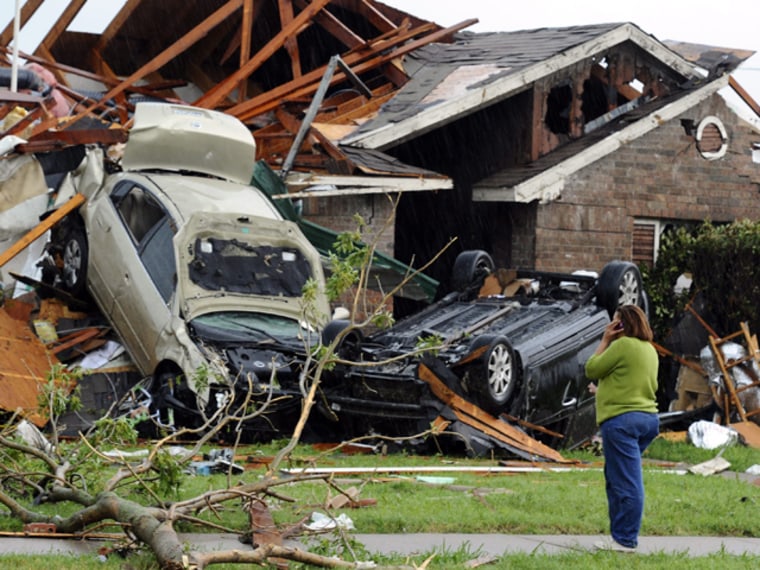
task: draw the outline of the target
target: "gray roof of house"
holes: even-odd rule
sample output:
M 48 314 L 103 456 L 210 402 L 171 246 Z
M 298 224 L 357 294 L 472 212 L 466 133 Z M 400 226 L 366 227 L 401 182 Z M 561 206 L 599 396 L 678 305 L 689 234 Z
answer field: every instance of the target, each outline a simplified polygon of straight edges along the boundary
M 630 22 L 591 25 L 503 32 L 481 33 L 462 32 L 456 35 L 454 42 L 429 44 L 411 53 L 403 64 L 411 79 L 383 106 L 378 114 L 344 139 L 343 144 L 383 149 L 498 101 L 527 88 L 535 81 L 569 67 L 609 48 L 630 40 L 662 61 L 664 66 L 685 79 L 694 77 L 694 65 Z
M 508 32 L 479 33 L 463 32 L 456 35 L 456 41 L 450 44 L 440 43 L 430 44 L 412 52 L 405 63 L 405 68 L 411 77 L 408 83 L 402 87 L 392 100 L 385 104 L 378 116 L 361 127 L 358 132 L 369 132 L 387 123 L 393 123 L 416 115 L 420 109 L 432 106 L 442 98 L 456 95 L 457 88 L 474 89 L 493 82 L 502 77 L 519 73 L 522 69 L 542 62 L 573 47 L 589 42 L 618 27 L 620 23 L 560 28 L 545 28 Z M 467 75 L 463 73 L 457 85 L 450 84 L 445 90 L 440 90 L 440 98 L 429 99 L 429 95 L 455 71 L 466 66 L 481 66 L 479 77 L 476 70 Z

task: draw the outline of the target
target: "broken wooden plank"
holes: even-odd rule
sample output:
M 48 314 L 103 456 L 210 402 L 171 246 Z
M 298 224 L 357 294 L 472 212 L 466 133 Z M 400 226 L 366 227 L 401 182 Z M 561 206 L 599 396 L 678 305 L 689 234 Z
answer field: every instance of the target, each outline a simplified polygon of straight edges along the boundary
M 434 394 L 451 408 L 459 420 L 509 445 L 536 456 L 560 463 L 569 463 L 560 453 L 509 424 L 499 420 L 458 395 L 441 381 L 435 373 L 426 364 L 420 363 L 418 370 L 418 376 L 429 385 Z
M 56 342 L 50 343 L 49 348 L 52 353 L 58 355 L 62 352 L 78 345 L 84 344 L 88 341 L 105 334 L 106 330 L 96 327 L 89 327 L 89 328 L 60 337 Z
M 85 197 L 81 194 L 75 194 L 73 197 L 28 232 L 17 242 L 0 255 L 0 267 L 3 266 L 34 241 L 55 225 L 67 215 L 82 205 L 85 201 Z
M 265 502 L 254 497 L 247 505 L 250 523 L 252 544 L 254 548 L 267 545 L 276 545 L 281 546 L 283 543 L 283 538 L 274 522 L 272 515 Z M 288 569 L 288 563 L 283 559 L 273 557 L 272 561 L 278 569 Z
M 750 421 L 746 421 L 740 422 L 731 423 L 729 426 L 738 432 L 744 444 L 755 449 L 760 449 L 760 425 Z
M 102 129 L 77 129 L 54 131 L 49 130 L 34 136 L 30 142 L 20 144 L 15 147 L 18 152 L 25 153 L 47 152 L 60 149 L 69 146 L 98 143 L 98 144 L 109 145 L 126 142 L 128 138 L 128 131 L 122 128 Z

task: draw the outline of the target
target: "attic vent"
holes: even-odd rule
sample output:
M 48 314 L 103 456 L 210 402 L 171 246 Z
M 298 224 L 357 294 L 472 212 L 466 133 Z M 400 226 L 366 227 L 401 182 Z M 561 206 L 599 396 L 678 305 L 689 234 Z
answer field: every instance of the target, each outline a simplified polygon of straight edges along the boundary
M 659 231 L 659 221 L 637 220 L 634 223 L 634 229 L 632 239 L 632 261 L 638 265 L 644 265 L 652 267 L 656 259 L 657 250 L 659 246 L 659 241 L 658 237 Z
M 718 117 L 712 116 L 707 116 L 698 124 L 696 136 L 697 149 L 704 159 L 715 160 L 723 157 L 726 153 L 728 140 L 726 131 L 724 126 Z

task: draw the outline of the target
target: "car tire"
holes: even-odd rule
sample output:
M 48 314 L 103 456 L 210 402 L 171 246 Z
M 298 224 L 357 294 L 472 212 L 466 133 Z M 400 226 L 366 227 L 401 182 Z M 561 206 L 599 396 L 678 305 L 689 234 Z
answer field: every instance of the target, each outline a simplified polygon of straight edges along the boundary
M 645 304 L 641 274 L 634 263 L 622 261 L 613 261 L 604 266 L 597 281 L 597 304 L 607 310 L 611 319 L 620 306 L 635 304 L 640 307 L 644 308 Z
M 481 288 L 483 281 L 494 269 L 494 263 L 492 258 L 487 252 L 480 250 L 469 250 L 461 252 L 457 257 L 452 270 L 452 288 L 456 291 L 462 292 L 474 287 Z
M 489 346 L 486 351 L 469 371 L 468 390 L 479 407 L 492 414 L 497 415 L 506 409 L 514 393 L 517 381 L 516 364 L 514 351 L 508 340 L 501 336 L 484 336 L 477 339 L 473 343 L 470 349 L 474 350 L 483 346 Z
M 166 370 L 153 377 L 149 390 L 153 400 L 150 411 L 157 430 L 155 435 L 159 436 L 185 427 L 194 428 L 200 424 L 200 412 L 195 409 L 195 396 L 188 387 L 184 375 L 178 370 Z
M 63 287 L 66 291 L 74 295 L 79 295 L 85 291 L 87 271 L 88 255 L 89 253 L 87 239 L 83 228 L 77 224 L 72 224 L 67 233 L 64 241 L 62 253 L 63 263 L 61 273 L 61 279 Z
M 353 355 L 359 351 L 363 342 L 364 338 L 360 330 L 354 328 L 343 337 L 336 348 L 336 353 L 342 356 Z M 326 346 L 332 343 L 340 333 L 350 326 L 350 321 L 341 319 L 337 319 L 327 323 L 322 332 L 321 337 L 322 346 Z

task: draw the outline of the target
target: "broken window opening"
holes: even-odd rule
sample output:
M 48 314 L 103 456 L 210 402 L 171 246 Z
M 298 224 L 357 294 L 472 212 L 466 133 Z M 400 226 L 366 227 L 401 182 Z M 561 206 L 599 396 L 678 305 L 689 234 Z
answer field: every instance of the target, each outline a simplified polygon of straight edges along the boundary
M 123 184 L 116 187 L 111 195 L 111 199 L 128 229 L 136 245 L 140 244 L 151 228 L 152 228 L 167 215 L 152 196 L 142 188 L 135 185 Z
M 544 121 L 546 125 L 553 134 L 570 134 L 570 118 L 573 95 L 573 91 L 570 82 L 552 87 L 547 96 L 546 104 L 547 109 Z

